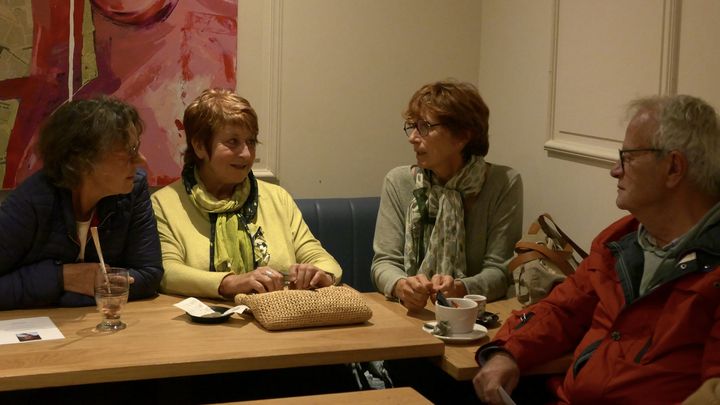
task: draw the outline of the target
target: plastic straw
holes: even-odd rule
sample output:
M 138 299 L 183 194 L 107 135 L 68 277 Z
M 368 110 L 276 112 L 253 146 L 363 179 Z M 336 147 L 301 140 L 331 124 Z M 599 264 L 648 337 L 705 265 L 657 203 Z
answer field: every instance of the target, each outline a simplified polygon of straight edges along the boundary
M 97 227 L 91 227 L 90 229 L 98 256 L 100 261 L 101 269 L 102 269 L 108 291 L 108 293 L 111 293 L 111 289 L 109 279 L 104 261 L 99 239 Z

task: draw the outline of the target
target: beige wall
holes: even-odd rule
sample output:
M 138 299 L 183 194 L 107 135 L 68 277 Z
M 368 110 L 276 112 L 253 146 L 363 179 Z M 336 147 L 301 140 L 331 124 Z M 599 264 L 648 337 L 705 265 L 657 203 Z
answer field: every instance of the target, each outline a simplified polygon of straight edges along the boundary
M 318 197 L 378 195 L 384 174 L 393 166 L 414 162 L 411 150 L 402 132 L 400 113 L 414 90 L 425 82 L 452 77 L 477 83 L 491 110 L 491 145 L 488 161 L 509 165 L 520 171 L 525 182 L 525 223 L 544 211 L 552 213 L 568 232 L 586 247 L 597 232 L 622 213 L 614 206 L 615 182 L 609 175 L 607 166 L 550 157 L 543 148 L 548 132 L 553 0 L 500 1 L 402 1 L 306 0 L 301 2 L 281 1 L 279 125 L 276 134 L 279 144 L 276 174 L 281 184 L 297 197 Z
M 373 196 L 379 195 L 383 177 L 388 170 L 397 165 L 414 163 L 414 156 L 402 129 L 401 113 L 413 92 L 426 82 L 451 78 L 477 83 L 479 64 L 480 2 L 476 0 L 304 0 L 280 2 L 274 21 L 280 21 L 279 62 L 279 111 L 276 135 L 279 143 L 276 174 L 280 183 L 296 197 Z M 247 78 L 239 77 L 239 88 L 248 88 L 250 100 L 263 98 L 262 89 L 246 82 Z M 257 42 L 258 38 L 240 38 L 239 56 L 243 54 L 244 41 Z M 261 117 L 270 113 L 259 107 Z M 240 25 L 244 21 L 241 10 Z
M 552 213 L 569 232 L 585 243 L 611 219 L 620 215 L 613 202 L 614 184 L 606 168 L 549 158 L 542 148 L 547 136 L 553 1 L 466 1 L 306 0 L 301 2 L 281 1 L 273 21 L 279 24 L 279 68 L 278 122 L 270 136 L 275 136 L 279 145 L 277 167 L 273 171 L 280 183 L 296 197 L 366 196 L 379 194 L 383 175 L 395 165 L 413 163 L 414 157 L 402 131 L 400 114 L 413 91 L 426 82 L 450 77 L 477 83 L 491 110 L 491 146 L 488 161 L 512 166 L 520 171 L 525 181 L 525 223 L 544 210 Z M 248 89 L 250 101 L 267 97 L 255 81 L 239 76 L 239 88 Z M 258 42 L 257 36 L 240 37 L 239 55 Z M 260 13 L 256 3 L 248 3 L 254 14 Z M 257 107 L 261 115 L 272 115 L 261 106 Z M 584 195 L 580 205 L 576 192 Z M 253 17 L 247 24 L 258 24 Z
M 542 212 L 550 212 L 566 232 L 584 247 L 589 247 L 592 238 L 612 221 L 627 213 L 615 207 L 616 181 L 609 176 L 609 163 L 546 152 L 544 145 L 550 136 L 553 65 L 552 54 L 555 0 L 514 0 L 510 1 L 482 1 L 479 83 L 481 90 L 491 109 L 491 160 L 510 164 L 522 173 L 525 189 L 525 225 Z M 720 68 L 718 41 L 720 30 L 715 20 L 720 13 L 720 3 L 714 0 L 672 1 L 644 3 L 651 6 L 668 9 L 682 5 L 679 15 L 679 36 L 675 62 L 677 71 L 670 83 L 658 83 L 658 91 L 672 91 L 674 85 L 678 93 L 689 93 L 703 98 L 720 108 L 720 82 L 716 79 Z M 646 62 L 651 66 L 639 66 L 640 71 L 655 72 L 659 65 L 669 63 L 658 59 Z M 608 70 L 625 60 L 622 55 L 606 54 Z M 591 98 L 608 97 L 602 89 L 585 95 Z M 612 31 L 618 19 L 606 20 L 607 30 Z M 637 88 L 620 90 L 646 96 Z M 592 0 L 581 0 L 585 5 L 596 7 Z M 664 39 L 657 37 L 654 46 L 660 46 Z M 663 72 L 663 79 L 673 76 L 673 72 Z M 607 111 L 597 111 L 597 115 L 607 116 Z M 589 75 L 583 80 L 592 81 L 594 75 Z M 616 100 L 620 105 L 630 100 Z M 621 116 L 607 119 L 620 121 Z M 592 65 L 595 71 L 603 66 Z M 571 3 L 576 8 L 581 2 Z M 562 83 L 571 86 L 575 83 Z
M 714 106 L 716 110 L 720 108 L 720 52 L 720 26 L 718 22 L 720 15 L 720 1 L 714 0 L 693 0 L 684 2 L 682 8 L 682 28 L 680 36 L 680 63 L 678 67 L 678 92 L 695 95 L 703 98 Z
M 609 167 L 596 165 L 549 156 L 542 146 L 548 138 L 551 80 L 552 76 L 551 65 L 553 29 L 553 0 L 548 0 L 483 1 L 481 25 L 481 60 L 479 78 L 481 91 L 491 109 L 491 149 L 488 160 L 505 163 L 517 169 L 522 174 L 524 185 L 524 216 L 526 225 L 543 212 L 549 212 L 568 234 L 584 248 L 588 247 L 592 238 L 611 221 L 623 214 L 614 206 L 615 180 L 609 176 Z
M 413 92 L 425 82 L 451 77 L 477 82 L 480 3 L 475 0 L 435 0 L 431 1 L 401 0 L 304 0 L 285 2 L 283 38 L 282 111 L 279 176 L 281 184 L 296 196 L 358 196 L 379 195 L 382 178 L 391 167 L 415 161 L 414 155 L 402 129 L 403 121 L 400 114 Z

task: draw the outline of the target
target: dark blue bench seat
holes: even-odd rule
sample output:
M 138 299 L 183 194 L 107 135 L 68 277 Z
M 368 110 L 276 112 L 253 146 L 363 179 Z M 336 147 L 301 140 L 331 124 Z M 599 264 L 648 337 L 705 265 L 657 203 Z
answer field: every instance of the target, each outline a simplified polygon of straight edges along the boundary
M 372 245 L 379 203 L 379 197 L 361 197 L 357 198 L 335 198 L 297 199 L 296 202 L 308 226 L 314 235 L 328 252 L 334 256 L 343 269 L 343 282 L 362 292 L 371 292 L 376 290 L 371 280 L 370 269 L 373 256 L 373 249 Z

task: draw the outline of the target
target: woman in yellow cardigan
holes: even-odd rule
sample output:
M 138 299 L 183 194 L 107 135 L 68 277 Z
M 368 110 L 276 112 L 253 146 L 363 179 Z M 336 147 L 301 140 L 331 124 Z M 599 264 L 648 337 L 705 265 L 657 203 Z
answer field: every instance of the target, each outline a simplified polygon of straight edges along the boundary
M 339 281 L 342 274 L 340 266 L 311 234 L 291 196 L 279 186 L 256 180 L 252 171 L 258 137 L 257 115 L 247 100 L 226 89 L 207 89 L 188 106 L 183 117 L 187 146 L 181 179 L 153 194 L 152 200 L 159 231 L 165 272 L 160 289 L 167 293 L 214 298 L 231 298 L 240 293 L 262 293 L 282 289 L 286 283 L 301 289 L 329 286 Z

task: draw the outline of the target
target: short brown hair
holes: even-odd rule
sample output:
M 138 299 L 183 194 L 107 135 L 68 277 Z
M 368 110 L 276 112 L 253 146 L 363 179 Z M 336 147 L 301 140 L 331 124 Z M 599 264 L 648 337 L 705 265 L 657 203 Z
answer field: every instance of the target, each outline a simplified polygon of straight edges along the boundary
M 472 155 L 486 156 L 489 150 L 488 129 L 489 110 L 475 86 L 470 83 L 451 81 L 440 81 L 424 85 L 413 95 L 402 117 L 407 120 L 419 120 L 423 115 L 431 114 L 455 135 L 464 131 L 468 131 L 470 135 L 469 141 L 463 150 L 463 157 L 467 160 Z
M 99 96 L 94 98 L 69 101 L 60 106 L 44 123 L 39 133 L 38 151 L 43 161 L 43 171 L 56 186 L 72 188 L 80 184 L 83 175 L 92 172 L 94 164 L 101 155 L 115 147 L 118 143 L 130 145 L 130 127 L 134 128 L 139 138 L 143 130 L 143 123 L 134 107 L 120 100 L 106 96 Z
M 255 137 L 259 134 L 257 116 L 249 101 L 229 90 L 214 88 L 203 91 L 185 110 L 183 120 L 187 146 L 184 158 L 185 164 L 197 164 L 199 160 L 192 144 L 193 140 L 201 141 L 205 146 L 209 154 L 211 153 L 211 146 L 213 135 L 225 125 L 237 125 L 250 131 Z

